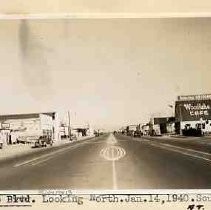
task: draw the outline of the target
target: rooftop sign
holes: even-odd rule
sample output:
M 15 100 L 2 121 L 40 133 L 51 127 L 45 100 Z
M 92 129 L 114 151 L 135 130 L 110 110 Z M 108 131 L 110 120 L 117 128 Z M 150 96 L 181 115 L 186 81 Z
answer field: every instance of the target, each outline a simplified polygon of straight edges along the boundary
M 202 94 L 198 95 L 192 95 L 178 96 L 178 101 L 187 101 L 202 100 L 211 100 L 211 94 Z

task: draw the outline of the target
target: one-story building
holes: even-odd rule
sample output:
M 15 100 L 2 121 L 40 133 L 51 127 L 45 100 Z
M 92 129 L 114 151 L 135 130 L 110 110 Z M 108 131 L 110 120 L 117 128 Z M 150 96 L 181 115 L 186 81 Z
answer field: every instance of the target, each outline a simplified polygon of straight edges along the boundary
M 71 135 L 74 135 L 78 138 L 88 136 L 94 136 L 94 132 L 93 128 L 89 125 L 72 125 L 71 128 Z
M 192 95 L 178 96 L 177 100 L 175 103 L 175 117 L 176 121 L 175 126 L 176 132 L 181 134 L 185 134 L 189 133 L 190 130 L 191 132 L 199 134 L 201 131 L 201 133 L 206 135 L 211 134 L 211 94 L 202 94 L 198 95 Z
M 151 121 L 155 134 L 156 135 L 171 134 L 175 133 L 175 117 L 154 117 L 156 118 L 152 118 Z
M 40 136 L 49 137 L 55 140 L 58 140 L 58 131 L 59 133 L 58 126 L 58 114 L 55 112 L 46 112 L 44 113 L 32 113 L 16 114 L 0 115 L 0 131 L 4 139 L 3 138 L 4 143 L 9 144 L 15 143 L 17 139 L 24 142 L 29 142 L 40 137 Z

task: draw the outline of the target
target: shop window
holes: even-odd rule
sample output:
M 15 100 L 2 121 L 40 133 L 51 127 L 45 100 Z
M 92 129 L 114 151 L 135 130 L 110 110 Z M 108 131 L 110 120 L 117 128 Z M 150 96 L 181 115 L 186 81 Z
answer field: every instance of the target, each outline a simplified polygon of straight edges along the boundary
M 190 129 L 191 125 L 189 124 L 185 124 L 185 129 Z
M 198 123 L 196 125 L 196 129 L 202 129 L 202 124 Z

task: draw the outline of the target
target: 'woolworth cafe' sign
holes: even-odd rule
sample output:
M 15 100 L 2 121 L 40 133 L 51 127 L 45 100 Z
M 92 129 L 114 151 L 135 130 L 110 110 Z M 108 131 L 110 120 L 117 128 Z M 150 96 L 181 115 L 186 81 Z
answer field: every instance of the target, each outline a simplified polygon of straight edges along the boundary
M 202 95 L 194 95 L 182 96 L 178 96 L 178 100 L 176 101 L 175 108 L 175 116 L 176 120 L 181 121 L 198 121 L 202 119 L 203 120 L 207 120 L 211 119 L 211 94 L 206 94 Z

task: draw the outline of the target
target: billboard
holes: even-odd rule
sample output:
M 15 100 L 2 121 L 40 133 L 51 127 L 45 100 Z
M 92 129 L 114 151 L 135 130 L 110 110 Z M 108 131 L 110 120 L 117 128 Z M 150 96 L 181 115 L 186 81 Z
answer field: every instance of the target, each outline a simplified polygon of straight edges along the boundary
M 180 101 L 176 101 L 175 108 L 175 115 L 176 121 L 198 121 L 202 119 L 205 120 L 211 119 L 211 100 L 183 100 L 185 101 L 178 100 Z

